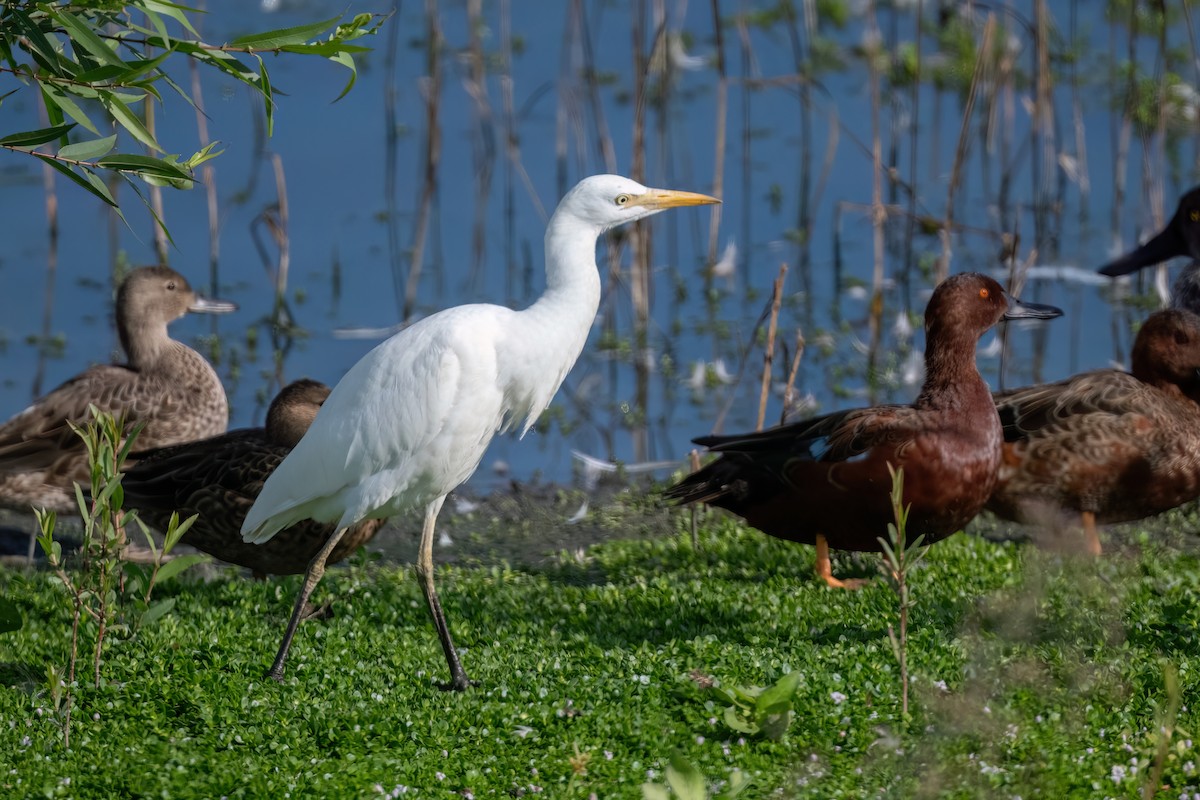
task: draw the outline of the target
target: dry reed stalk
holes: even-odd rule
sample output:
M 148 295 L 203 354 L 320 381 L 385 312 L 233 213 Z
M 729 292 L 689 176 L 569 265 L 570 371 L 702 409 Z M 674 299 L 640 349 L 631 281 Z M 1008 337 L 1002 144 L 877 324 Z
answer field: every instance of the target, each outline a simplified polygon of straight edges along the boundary
M 954 224 L 955 196 L 968 150 L 970 125 L 977 94 L 988 67 L 996 25 L 995 16 L 990 13 L 986 20 L 964 108 L 947 194 L 946 208 L 939 233 L 943 252 L 937 263 L 934 280 L 939 283 L 945 280 L 949 275 L 952 254 L 951 235 Z
M 1165 192 L 1163 172 L 1166 159 L 1166 119 L 1168 104 L 1161 95 L 1166 84 L 1162 72 L 1162 56 L 1155 61 L 1155 85 L 1159 93 L 1154 137 L 1151 143 L 1143 143 L 1144 162 L 1143 167 L 1143 178 L 1150 183 L 1149 199 L 1151 208 L 1153 230 L 1157 230 L 1163 228 L 1165 215 L 1164 206 L 1164 196 Z M 1166 263 L 1161 263 L 1155 267 L 1155 283 L 1164 306 L 1169 302 L 1168 276 Z M 1165 5 L 1163 11 L 1163 24 L 1159 24 L 1158 53 L 1167 54 L 1165 11 Z
M 875 0 L 869 0 L 867 8 L 867 39 L 874 43 L 866 56 L 868 67 L 871 127 L 872 185 L 872 209 L 871 214 L 873 253 L 872 291 L 869 313 L 869 343 L 867 369 L 868 400 L 873 405 L 876 401 L 876 375 L 879 351 L 882 339 L 882 323 L 884 311 L 883 285 L 885 268 L 884 227 L 887 217 L 882 198 L 882 180 L 883 176 L 880 125 L 880 79 L 878 59 L 879 36 Z
M 715 102 L 713 179 L 712 194 L 719 199 L 723 199 L 728 103 L 728 79 L 724 49 L 723 27 L 720 10 L 720 0 L 711 0 L 712 21 L 716 51 L 716 68 L 718 77 Z M 712 269 L 717 261 L 717 252 L 723 204 L 719 203 L 710 206 L 710 224 L 706 268 L 704 272 L 705 292 L 706 297 L 711 294 L 713 279 Z
M 911 83 L 909 100 L 911 117 L 910 128 L 912 138 L 909 153 L 908 173 L 912 181 L 917 181 L 918 125 L 920 118 L 920 104 L 922 69 L 922 60 L 921 33 L 924 20 L 924 11 L 923 0 L 917 0 L 916 11 L 915 56 L 914 76 Z M 916 213 L 917 193 L 913 191 L 908 191 L 907 216 L 903 245 L 903 272 L 905 276 L 903 283 L 904 312 L 912 307 L 911 286 L 911 277 L 915 259 L 915 241 L 917 225 Z
M 441 54 L 443 43 L 437 0 L 426 0 L 427 46 L 426 79 L 422 87 L 426 112 L 426 133 L 423 157 L 423 176 L 418 213 L 414 223 L 413 238 L 402 315 L 402 323 L 408 321 L 414 309 L 422 270 L 426 241 L 438 179 L 441 152 L 440 101 L 442 86 Z
M 209 251 L 209 291 L 215 296 L 219 296 L 220 217 L 214 165 L 209 161 L 201 166 L 201 182 L 204 186 L 208 219 Z M 208 146 L 211 141 L 208 131 L 202 84 L 196 59 L 188 59 L 192 100 L 195 108 L 198 139 L 201 148 Z M 216 331 L 217 321 L 215 315 L 211 321 L 212 331 Z
M 158 263 L 165 265 L 169 263 L 168 240 L 165 225 L 165 212 L 163 198 L 162 187 L 155 184 L 148 184 L 148 203 L 155 221 L 152 227 L 155 256 Z M 155 105 L 148 96 L 144 104 L 144 125 L 152 139 L 157 137 L 156 124 Z M 150 47 L 147 45 L 145 56 L 150 59 Z M 146 147 L 147 154 L 153 156 L 151 149 Z
M 275 179 L 277 199 L 277 214 L 274 221 L 273 233 L 278 249 L 278 258 L 275 273 L 275 300 L 277 314 L 285 302 L 289 277 L 290 257 L 289 207 L 285 173 L 282 157 L 278 154 L 272 154 L 271 158 Z
M 742 182 L 741 191 L 743 199 L 752 197 L 752 174 L 751 133 L 753 128 L 751 110 L 751 92 L 741 91 L 742 128 L 741 143 L 741 174 Z M 756 70 L 753 60 L 753 51 L 744 14 L 737 14 L 737 25 L 740 46 L 742 78 L 747 81 Z M 751 231 L 751 202 L 742 202 L 743 210 L 741 224 L 741 239 L 748 246 L 753 241 Z M 738 271 L 744 286 L 753 284 L 750 274 L 750 262 L 747 258 L 744 270 Z
M 609 130 L 600 95 L 599 76 L 594 57 L 592 42 L 585 9 L 581 6 L 579 17 L 584 73 L 587 77 L 586 84 L 588 102 L 591 108 L 593 123 L 597 132 L 596 145 L 601 159 L 607 172 L 614 173 L 618 171 L 615 147 Z
M 788 268 L 786 263 L 780 265 L 778 277 L 774 280 L 772 295 L 760 390 L 759 405 L 756 424 L 756 431 L 762 430 L 765 419 L 767 401 L 768 401 L 778 322 L 778 317 L 782 300 L 783 286 Z
M 637 222 L 630 232 L 631 254 L 630 277 L 630 291 L 633 316 L 633 365 L 635 376 L 635 410 L 643 415 L 647 413 L 650 370 L 647 363 L 650 292 L 649 282 L 651 251 L 651 241 L 646 223 Z M 642 183 L 646 183 L 645 152 L 646 77 L 649 60 L 644 50 L 646 6 L 644 0 L 636 0 L 632 8 L 633 99 L 631 178 Z M 631 431 L 634 461 L 647 461 L 648 439 L 644 416 Z
M 32 383 L 32 401 L 42 396 L 42 387 L 45 377 L 48 351 L 47 344 L 51 336 L 58 260 L 59 236 L 59 226 L 58 203 L 55 178 L 56 170 L 47 163 L 43 163 L 42 172 L 47 228 L 47 254 L 41 337 L 38 349 L 37 363 Z M 48 117 L 43 99 L 39 93 L 38 98 L 39 116 L 44 127 L 48 126 Z M 32 535 L 29 540 L 29 560 L 32 564 L 36 539 Z
M 484 26 L 482 15 L 482 0 L 467 0 L 467 11 L 469 37 L 467 53 L 467 76 L 463 84 L 473 101 L 477 135 L 473 139 L 474 162 L 477 186 L 474 222 L 472 230 L 472 265 L 468 283 L 473 291 L 478 288 L 486 258 L 486 215 L 495 159 L 495 128 L 486 85 L 487 76 L 484 52 L 480 32 Z
M 397 192 L 398 182 L 398 166 L 399 124 L 397 106 L 399 91 L 397 87 L 398 71 L 396 67 L 400 24 L 400 0 L 393 0 L 391 13 L 392 21 L 388 28 L 384 51 L 383 109 L 384 135 L 384 189 L 387 220 L 387 257 L 393 280 L 393 290 L 398 312 L 403 313 L 404 304 L 403 299 L 404 276 L 401 249 Z
M 794 397 L 794 387 L 806 345 L 806 340 L 801 329 L 797 328 L 795 350 L 789 369 L 784 390 L 782 407 L 780 417 L 780 425 L 786 423 L 788 414 Z
M 1034 0 L 1034 35 L 1036 66 L 1034 77 L 1034 107 L 1031 132 L 1035 156 L 1031 161 L 1031 177 L 1034 183 L 1034 223 L 1035 229 L 1034 246 L 1049 252 L 1057 250 L 1054 242 L 1059 237 L 1046 226 L 1052 218 L 1054 232 L 1061 229 L 1058 219 L 1060 203 L 1053 202 L 1057 170 L 1057 150 L 1055 126 L 1053 88 L 1053 73 L 1050 65 L 1051 51 L 1050 43 L 1053 27 L 1046 0 Z M 1038 347 L 1035 357 L 1040 360 L 1042 348 Z M 1038 339 L 1045 339 L 1043 333 L 1034 335 Z
M 693 503 L 690 508 L 690 528 L 693 550 L 699 550 L 698 523 L 698 518 L 700 507 L 699 503 Z M 701 467 L 700 455 L 697 449 L 693 448 L 689 454 L 689 462 L 692 473 L 698 472 Z
M 1072 107 L 1072 119 L 1075 144 L 1076 178 L 1080 197 L 1079 220 L 1080 228 L 1085 229 L 1089 217 L 1088 202 L 1090 195 L 1090 178 L 1088 164 L 1086 137 L 1086 128 L 1084 123 L 1078 71 L 1076 62 L 1072 61 L 1069 67 L 1069 78 Z M 1073 50 L 1077 39 L 1077 1 L 1072 0 L 1070 7 L 1070 24 L 1071 46 Z

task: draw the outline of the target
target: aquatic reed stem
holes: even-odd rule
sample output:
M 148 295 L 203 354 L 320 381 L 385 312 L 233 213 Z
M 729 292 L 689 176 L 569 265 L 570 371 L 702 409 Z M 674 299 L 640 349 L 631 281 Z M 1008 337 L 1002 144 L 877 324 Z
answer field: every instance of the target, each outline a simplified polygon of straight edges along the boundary
M 976 60 L 964 107 L 947 193 L 945 212 L 939 232 L 942 248 L 942 254 L 935 271 L 935 282 L 939 283 L 949 277 L 952 254 L 951 237 L 954 225 L 955 198 L 969 146 L 969 136 L 974 107 L 980 87 L 988 70 L 996 23 L 994 15 L 989 13 L 976 53 Z
M 401 322 L 407 322 L 414 311 L 423 265 L 424 253 L 433 204 L 437 188 L 441 151 L 440 104 L 442 85 L 441 55 L 443 47 L 443 38 L 437 0 L 425 0 L 426 28 L 426 73 L 428 77 L 422 85 L 425 104 L 425 147 L 423 153 L 423 177 L 417 215 L 414 224 L 412 245 Z
M 403 294 L 404 278 L 399 225 L 400 216 L 397 198 L 397 182 L 399 139 L 399 122 L 397 108 L 398 91 L 397 84 L 398 71 L 396 66 L 400 25 L 400 0 L 392 0 L 392 24 L 388 26 L 384 55 L 383 110 L 384 136 L 384 189 L 386 213 L 387 255 L 392 278 L 397 311 L 402 314 L 404 307 Z
M 786 263 L 780 265 L 779 275 L 774 282 L 772 295 L 760 391 L 759 405 L 756 426 L 756 430 L 762 430 L 765 418 L 767 401 L 768 401 L 779 313 L 782 299 L 783 287 L 788 268 Z
M 794 396 L 794 386 L 805 349 L 806 343 L 802 330 L 798 328 L 796 334 L 795 351 L 789 369 L 784 390 L 782 406 L 780 416 L 780 424 L 785 424 Z
M 712 21 L 716 52 L 716 69 L 718 77 L 716 89 L 714 121 L 714 152 L 712 194 L 719 199 L 723 199 L 728 103 L 728 79 L 724 49 L 723 25 L 720 9 L 720 0 L 711 0 Z M 717 262 L 718 239 L 722 215 L 723 203 L 710 205 L 710 221 L 708 247 L 704 277 L 706 298 L 711 293 L 713 279 L 712 268 Z

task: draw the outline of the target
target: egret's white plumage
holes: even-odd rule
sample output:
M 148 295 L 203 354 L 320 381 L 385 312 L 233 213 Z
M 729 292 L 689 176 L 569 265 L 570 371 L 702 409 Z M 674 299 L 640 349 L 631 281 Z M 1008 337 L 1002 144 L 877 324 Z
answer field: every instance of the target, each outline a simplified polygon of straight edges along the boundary
M 562 200 L 548 224 L 545 239 L 547 287 L 542 297 L 530 307 L 519 311 L 488 304 L 461 305 L 427 317 L 383 342 L 358 362 L 335 387 L 307 433 L 266 482 L 242 527 L 245 540 L 260 543 L 297 521 L 308 518 L 337 523 L 337 531 L 321 553 L 327 554 L 346 527 L 362 519 L 392 516 L 413 507 L 424 506 L 425 517 L 418 571 L 451 671 L 451 688 L 463 689 L 468 683 L 453 647 L 432 582 L 432 537 L 434 524 L 446 495 L 472 475 L 495 433 L 519 425 L 524 434 L 549 403 L 584 346 L 600 301 L 600 281 L 595 262 L 595 244 L 601 232 L 671 207 L 719 202 L 706 195 L 651 189 L 621 176 L 603 175 L 583 179 Z M 322 554 L 314 559 L 271 674 L 279 677 L 301 607 L 324 570 Z

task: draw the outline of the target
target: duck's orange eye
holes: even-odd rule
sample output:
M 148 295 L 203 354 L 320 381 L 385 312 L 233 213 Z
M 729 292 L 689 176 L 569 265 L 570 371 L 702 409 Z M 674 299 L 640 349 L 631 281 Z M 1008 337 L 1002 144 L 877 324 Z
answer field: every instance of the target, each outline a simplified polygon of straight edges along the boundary
M 981 288 L 979 292 L 979 296 L 983 299 L 987 299 L 990 294 L 988 288 Z

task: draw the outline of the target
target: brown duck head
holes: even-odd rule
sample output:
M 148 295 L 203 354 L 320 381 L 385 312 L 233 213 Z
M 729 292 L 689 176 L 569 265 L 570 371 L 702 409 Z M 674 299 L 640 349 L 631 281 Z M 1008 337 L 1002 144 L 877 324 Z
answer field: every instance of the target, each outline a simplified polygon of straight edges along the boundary
M 324 384 L 310 379 L 300 379 L 289 384 L 282 389 L 272 402 L 267 413 L 265 428 L 268 440 L 275 444 L 294 447 L 308 430 L 320 408 L 331 392 L 330 388 Z
M 143 367 L 158 358 L 170 341 L 167 331 L 167 324 L 189 312 L 210 313 L 227 313 L 236 310 L 237 306 L 231 302 L 207 299 L 197 294 L 182 275 L 164 265 L 134 269 L 125 279 L 118 290 L 116 302 L 117 325 L 121 343 L 133 368 Z
M 1144 322 L 1137 335 L 1131 352 L 1131 373 L 1140 380 L 1167 392 L 1180 393 L 1200 403 L 1200 317 L 1183 309 L 1166 309 L 1154 313 Z
M 1020 319 L 1049 319 L 1060 316 L 1064 313 L 1054 306 L 1020 302 L 1007 293 L 997 281 L 981 273 L 963 273 L 949 278 L 938 285 L 930 299 L 925 311 L 927 390 L 943 382 L 955 383 L 960 380 L 960 373 L 969 366 L 973 369 L 975 348 L 980 337 L 1001 320 Z

